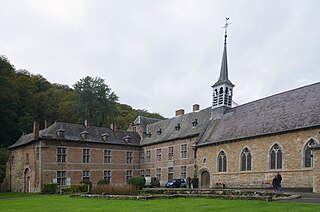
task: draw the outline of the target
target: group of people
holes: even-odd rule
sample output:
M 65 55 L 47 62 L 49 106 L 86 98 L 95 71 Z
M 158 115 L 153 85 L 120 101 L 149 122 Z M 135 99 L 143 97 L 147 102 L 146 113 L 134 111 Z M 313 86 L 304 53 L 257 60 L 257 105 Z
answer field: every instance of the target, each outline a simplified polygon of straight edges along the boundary
M 282 177 L 279 172 L 278 172 L 273 179 L 272 183 L 274 192 L 281 191 L 281 185 Z

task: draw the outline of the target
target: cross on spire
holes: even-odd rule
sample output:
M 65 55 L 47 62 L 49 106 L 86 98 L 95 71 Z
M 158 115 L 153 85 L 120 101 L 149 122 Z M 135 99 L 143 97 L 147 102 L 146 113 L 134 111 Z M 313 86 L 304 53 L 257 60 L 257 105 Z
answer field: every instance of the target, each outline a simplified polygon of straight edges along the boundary
M 227 16 L 226 18 L 226 22 L 224 26 L 222 28 L 226 29 L 225 30 L 225 33 L 224 38 L 225 36 L 224 44 L 226 44 L 227 32 L 227 30 L 228 26 L 232 23 L 228 22 L 229 18 Z

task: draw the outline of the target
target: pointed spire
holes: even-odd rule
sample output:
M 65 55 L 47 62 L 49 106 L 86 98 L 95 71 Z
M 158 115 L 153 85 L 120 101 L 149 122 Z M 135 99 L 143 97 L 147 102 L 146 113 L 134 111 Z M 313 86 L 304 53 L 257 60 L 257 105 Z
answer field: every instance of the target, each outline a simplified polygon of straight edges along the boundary
M 224 46 L 222 60 L 221 66 L 219 80 L 212 86 L 215 86 L 221 84 L 226 83 L 232 86 L 234 86 L 228 78 L 228 72 L 227 55 L 227 47 L 226 49 L 227 41 L 227 28 L 231 23 L 228 22 L 229 18 L 226 18 L 226 23 L 224 27 L 223 28 L 225 29 L 224 42 Z

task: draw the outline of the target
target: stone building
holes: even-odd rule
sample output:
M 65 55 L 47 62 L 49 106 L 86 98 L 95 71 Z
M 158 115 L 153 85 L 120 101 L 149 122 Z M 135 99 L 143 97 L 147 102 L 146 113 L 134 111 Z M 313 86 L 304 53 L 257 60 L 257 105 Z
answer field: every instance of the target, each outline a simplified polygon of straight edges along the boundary
M 91 127 L 58 122 L 47 128 L 39 131 L 36 123 L 33 133 L 21 137 L 15 144 L 10 147 L 11 155 L 8 164 L 6 182 L 7 188 L 14 191 L 27 191 L 38 192 L 45 182 L 56 182 L 61 186 L 77 183 L 84 180 L 89 180 L 95 183 L 104 178 L 110 179 L 112 184 L 123 184 L 131 176 L 143 175 L 157 177 L 160 181 L 162 186 L 169 180 L 176 178 L 199 177 L 199 187 L 206 188 L 212 188 L 223 184 L 227 187 L 242 188 L 260 188 L 268 186 L 273 177 L 279 171 L 283 177 L 282 186 L 293 188 L 312 188 L 316 193 L 320 191 L 320 82 L 309 85 L 241 105 L 233 107 L 233 99 L 234 86 L 229 79 L 228 74 L 227 51 L 227 34 L 225 34 L 222 62 L 218 81 L 212 85 L 213 93 L 212 106 L 201 110 L 198 104 L 193 105 L 192 112 L 187 113 L 182 109 L 176 111 L 176 117 L 164 120 L 158 120 L 140 116 L 135 119 L 128 131 L 117 131 L 105 128 Z

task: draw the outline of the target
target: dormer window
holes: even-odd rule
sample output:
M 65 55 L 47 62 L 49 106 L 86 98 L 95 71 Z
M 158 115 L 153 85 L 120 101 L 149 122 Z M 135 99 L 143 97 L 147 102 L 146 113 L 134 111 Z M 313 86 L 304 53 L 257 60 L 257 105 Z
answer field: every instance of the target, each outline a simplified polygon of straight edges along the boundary
M 196 118 L 192 123 L 193 128 L 194 127 L 197 126 L 198 122 L 198 120 Z
M 180 123 L 178 123 L 175 127 L 175 131 L 179 131 L 181 127 Z
M 147 137 L 151 137 L 152 134 L 149 132 L 150 133 L 146 133 L 146 135 Z
M 133 139 L 128 135 L 124 137 L 123 140 L 127 143 L 131 143 L 131 139 Z
M 162 128 L 160 128 L 157 132 L 158 135 L 162 134 Z
M 106 133 L 105 133 L 101 135 L 102 139 L 105 141 L 109 141 L 110 134 Z
M 89 137 L 89 132 L 85 130 L 86 131 L 81 132 L 81 135 L 82 139 L 88 139 Z
M 65 130 L 61 128 L 57 130 L 56 133 L 58 137 L 64 137 L 65 135 Z

